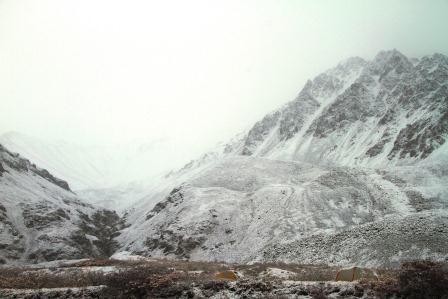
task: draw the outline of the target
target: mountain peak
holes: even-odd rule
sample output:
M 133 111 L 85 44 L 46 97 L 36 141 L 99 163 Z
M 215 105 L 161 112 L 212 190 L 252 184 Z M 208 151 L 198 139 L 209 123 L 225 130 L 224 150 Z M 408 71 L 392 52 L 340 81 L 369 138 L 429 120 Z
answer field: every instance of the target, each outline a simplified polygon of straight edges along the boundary
M 374 66 L 376 66 L 382 77 L 390 72 L 390 71 L 395 70 L 396 73 L 399 74 L 412 70 L 413 66 L 412 62 L 404 55 L 396 49 L 385 51 L 380 51 L 375 57 L 373 61 Z
M 435 53 L 427 58 L 429 58 L 431 60 L 443 65 L 448 65 L 448 56 L 445 55 L 440 53 Z
M 440 86 L 448 83 L 448 68 L 444 62 L 447 58 L 441 54 L 424 57 L 415 67 L 407 57 L 397 50 L 380 51 L 372 61 L 366 61 L 358 57 L 349 58 L 307 82 L 302 90 L 294 100 L 256 124 L 247 136 L 246 142 L 250 147 L 245 154 L 281 159 L 301 161 L 313 161 L 317 163 L 335 165 L 351 165 L 360 164 L 377 167 L 383 165 L 412 164 L 425 159 L 445 142 L 444 135 L 446 131 L 444 119 L 433 113 L 431 118 L 425 117 L 432 111 L 441 111 L 440 116 L 447 110 L 440 99 L 441 90 L 437 93 L 419 94 L 417 98 L 424 99 L 426 104 L 417 104 L 415 91 L 432 91 L 432 86 Z M 413 132 L 419 132 L 419 142 L 414 141 Z M 419 113 L 423 115 L 421 119 L 408 117 Z
M 374 60 L 383 59 L 389 59 L 393 57 L 399 57 L 405 59 L 407 59 L 407 57 L 399 51 L 395 49 L 391 49 L 393 50 L 383 50 L 378 53 L 375 57 Z
M 367 61 L 358 56 L 353 56 L 341 61 L 338 65 L 337 68 L 338 68 L 345 67 L 343 68 L 350 67 L 361 66 L 365 64 L 366 62 Z

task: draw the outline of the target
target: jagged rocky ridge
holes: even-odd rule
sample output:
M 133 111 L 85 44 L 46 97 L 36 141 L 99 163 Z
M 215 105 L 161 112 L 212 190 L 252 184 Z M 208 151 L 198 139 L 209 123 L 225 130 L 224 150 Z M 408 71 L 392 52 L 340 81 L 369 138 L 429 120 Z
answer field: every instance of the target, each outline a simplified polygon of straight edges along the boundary
M 47 171 L 38 167 L 19 155 L 9 151 L 0 144 L 0 263 L 18 263 L 39 262 L 60 259 L 69 259 L 89 257 L 106 257 L 111 255 L 119 245 L 114 239 L 124 225 L 124 221 L 115 212 L 98 209 L 81 201 L 70 189 L 68 183 L 56 178 Z
M 448 57 L 436 54 L 412 61 L 396 50 L 380 52 L 371 62 L 352 57 L 306 83 L 296 99 L 258 121 L 248 133 L 190 163 L 176 173 L 172 173 L 161 183 L 131 212 L 132 224 L 119 238 L 123 250 L 150 256 L 163 256 L 199 260 L 220 260 L 242 262 L 265 261 L 286 261 L 348 265 L 391 266 L 406 258 L 447 259 L 448 227 L 448 150 L 445 140 L 448 134 Z
M 448 129 L 448 112 L 447 108 L 448 86 L 448 58 L 440 54 L 424 57 L 414 66 L 410 60 L 397 51 L 379 52 L 373 61 L 367 62 L 360 58 L 351 58 L 307 83 L 296 99 L 281 109 L 267 116 L 251 129 L 244 141 L 243 155 L 251 155 L 292 160 L 302 160 L 339 165 L 387 166 L 409 164 L 426 158 L 445 142 Z

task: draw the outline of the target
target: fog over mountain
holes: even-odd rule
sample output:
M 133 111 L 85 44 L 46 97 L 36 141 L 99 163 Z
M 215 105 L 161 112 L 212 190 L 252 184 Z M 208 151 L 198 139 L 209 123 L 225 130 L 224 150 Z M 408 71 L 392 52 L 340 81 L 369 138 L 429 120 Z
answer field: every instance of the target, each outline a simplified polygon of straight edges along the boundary
M 335 65 L 343 58 L 357 56 L 370 61 L 380 50 L 396 48 L 410 59 L 438 52 L 448 56 L 448 42 L 445 37 L 447 2 L 442 0 L 427 1 L 346 1 L 342 4 L 331 1 L 227 1 L 219 3 L 202 0 L 185 1 L 146 1 L 100 0 L 93 3 L 86 1 L 43 0 L 38 2 L 6 0 L 0 2 L 0 82 L 0 134 L 14 131 L 51 142 L 61 140 L 81 146 L 120 144 L 136 141 L 144 143 L 162 139 L 183 150 L 176 153 L 180 158 L 189 160 L 250 127 L 265 115 L 293 99 L 307 80 Z
M 116 213 L 112 211 L 101 212 L 104 207 L 120 212 L 115 223 L 108 223 L 118 232 L 106 249 L 95 249 L 98 243 L 89 237 L 87 254 L 120 251 L 149 256 L 201 260 L 222 260 L 232 262 L 278 261 L 316 263 L 335 265 L 396 266 L 399 261 L 411 258 L 446 259 L 448 208 L 447 145 L 448 57 L 437 53 L 411 60 L 396 49 L 379 52 L 371 61 L 356 57 L 346 59 L 306 83 L 295 99 L 267 115 L 247 130 L 183 166 L 151 177 L 142 165 L 151 165 L 152 147 L 137 146 L 142 155 L 129 144 L 129 157 L 115 164 L 113 158 L 126 157 L 115 148 L 113 153 L 106 148 L 86 149 L 63 143 L 52 144 L 17 133 L 4 134 L 0 140 L 23 155 L 32 157 L 76 186 L 72 191 L 67 183 L 3 147 L 1 183 L 6 201 L 17 206 L 5 205 L 5 224 L 25 236 L 30 232 L 19 232 L 22 227 L 36 228 L 27 220 L 36 205 L 20 204 L 28 195 L 22 189 L 43 192 L 36 207 L 52 206 L 56 210 L 35 224 L 47 226 L 65 219 L 73 221 L 72 235 L 77 241 L 80 231 L 88 236 L 93 233 L 82 226 L 97 213 Z M 71 192 L 74 202 L 62 201 L 69 208 L 65 211 L 42 183 L 34 182 L 36 174 L 63 189 L 57 192 Z M 91 211 L 72 219 L 69 209 L 83 202 Z M 45 255 L 18 254 L 14 259 L 51 260 Z M 23 224 L 13 215 L 23 215 Z
M 448 0 L 416 1 L 239 0 L 147 1 L 0 0 L 0 298 L 446 298 L 448 287 L 448 41 L 446 37 Z

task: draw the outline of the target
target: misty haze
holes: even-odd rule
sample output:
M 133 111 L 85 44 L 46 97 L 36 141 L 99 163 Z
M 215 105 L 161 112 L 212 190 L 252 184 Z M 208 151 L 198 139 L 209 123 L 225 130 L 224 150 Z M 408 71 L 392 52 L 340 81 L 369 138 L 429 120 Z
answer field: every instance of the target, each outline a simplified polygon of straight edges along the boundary
M 236 1 L 142 1 L 0 0 L 0 287 L 0 298 L 448 298 L 448 80 L 448 1 L 262 0 Z

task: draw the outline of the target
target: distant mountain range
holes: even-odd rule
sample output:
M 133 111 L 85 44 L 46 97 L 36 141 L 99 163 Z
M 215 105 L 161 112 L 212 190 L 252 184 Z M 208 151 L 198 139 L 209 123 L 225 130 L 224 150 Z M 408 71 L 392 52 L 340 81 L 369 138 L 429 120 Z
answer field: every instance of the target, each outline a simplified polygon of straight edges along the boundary
M 150 256 L 203 260 L 220 260 L 233 262 L 286 261 L 341 265 L 393 266 L 403 259 L 417 258 L 448 259 L 448 146 L 446 142 L 448 135 L 448 57 L 438 54 L 411 60 L 396 50 L 380 52 L 371 62 L 358 57 L 348 59 L 307 82 L 296 98 L 279 109 L 267 115 L 248 131 L 216 149 L 146 186 L 125 213 L 128 224 L 114 240 L 117 250 Z M 87 186 L 97 179 L 107 185 L 107 177 L 88 164 L 99 165 L 102 158 L 80 154 L 87 165 L 80 166 L 81 172 L 75 173 L 75 166 L 64 167 L 64 161 L 76 161 L 63 152 L 52 161 L 54 154 L 31 146 L 19 145 L 13 149 L 36 162 L 40 161 L 69 181 L 68 176 Z M 135 159 L 134 167 L 151 167 L 149 160 Z M 95 188 L 88 196 L 105 196 L 100 188 Z M 7 175 L 0 177 L 0 186 L 8 185 Z M 133 192 L 131 188 L 121 195 L 121 200 Z M 6 200 L 14 199 L 11 191 Z M 9 141 L 8 146 L 21 143 Z
M 173 168 L 180 167 L 188 161 L 184 156 L 175 153 L 176 149 L 174 141 L 161 139 L 149 141 L 139 140 L 128 143 L 118 144 L 85 146 L 65 141 L 50 141 L 37 138 L 16 132 L 10 132 L 0 135 L 0 143 L 10 150 L 30 159 L 35 163 L 46 169 L 58 177 L 69 182 L 73 190 L 106 189 L 122 186 L 138 181 L 147 180 L 164 174 Z
M 90 146 L 85 146 L 65 141 L 50 141 L 37 138 L 16 132 L 10 132 L 0 136 L 0 144 L 4 145 L 10 151 L 19 153 L 50 172 L 57 177 L 69 182 L 74 192 L 86 202 L 106 208 L 113 208 L 121 211 L 148 193 L 148 187 L 153 185 L 159 178 L 174 168 L 178 168 L 188 161 L 188 154 L 178 152 L 176 143 L 172 140 L 135 141 L 125 144 Z

